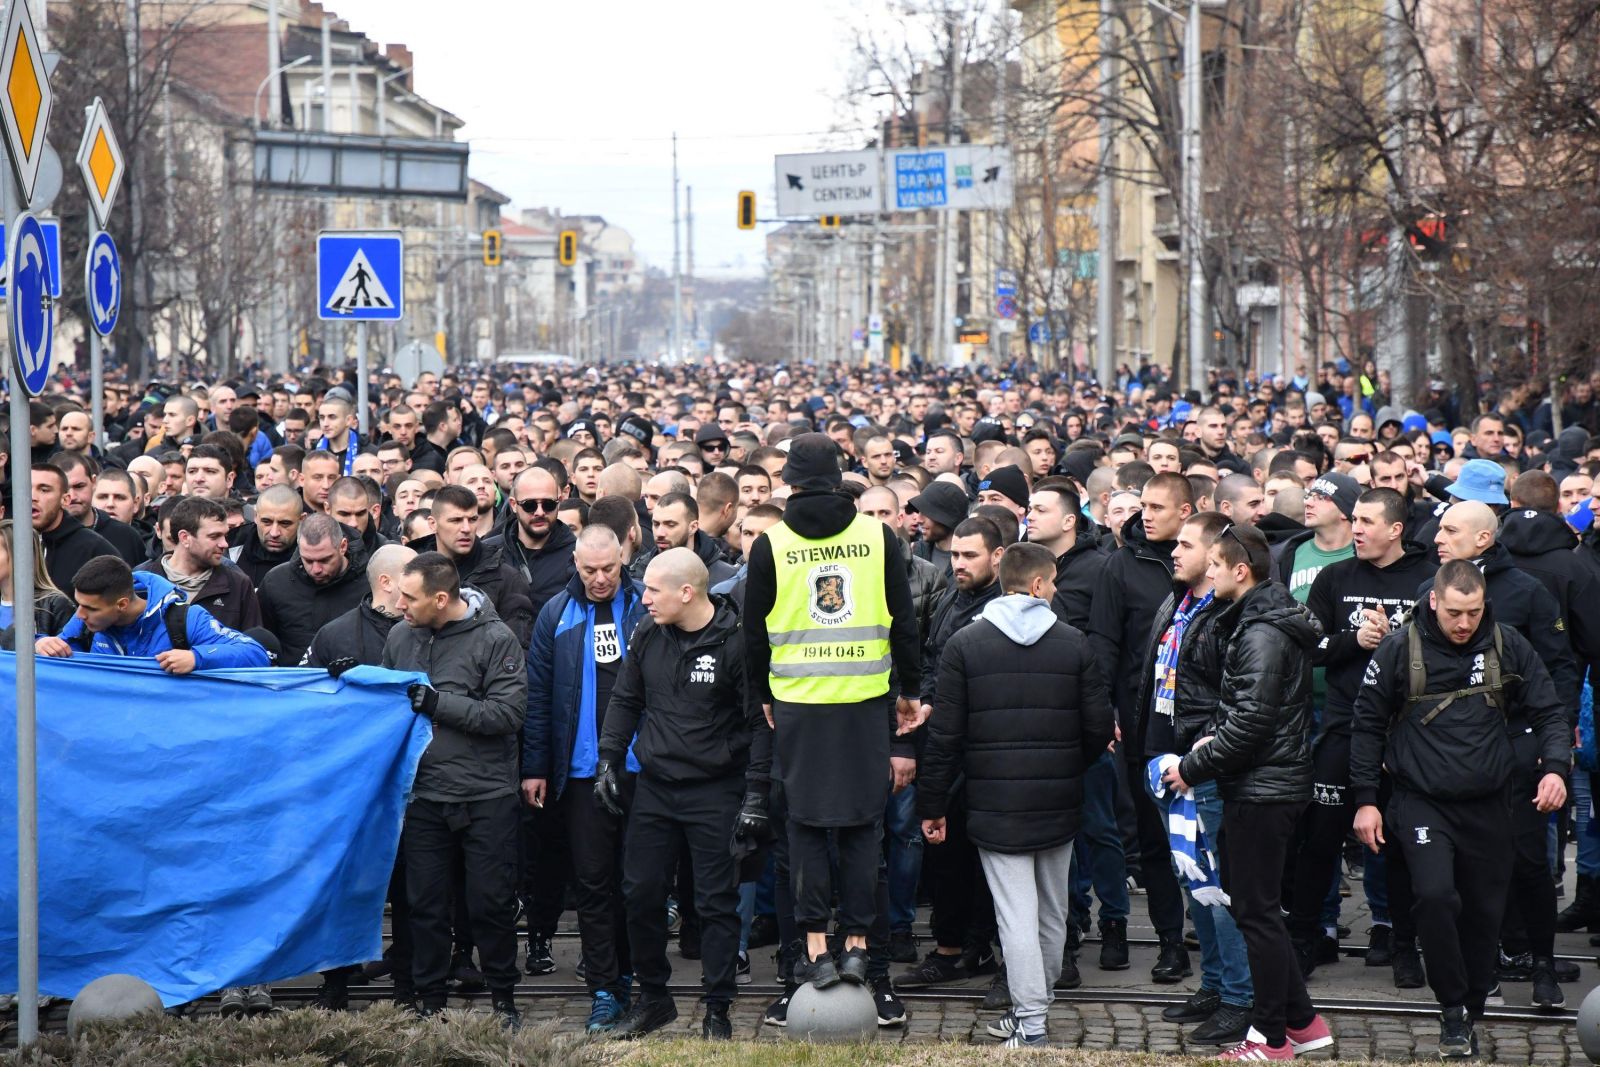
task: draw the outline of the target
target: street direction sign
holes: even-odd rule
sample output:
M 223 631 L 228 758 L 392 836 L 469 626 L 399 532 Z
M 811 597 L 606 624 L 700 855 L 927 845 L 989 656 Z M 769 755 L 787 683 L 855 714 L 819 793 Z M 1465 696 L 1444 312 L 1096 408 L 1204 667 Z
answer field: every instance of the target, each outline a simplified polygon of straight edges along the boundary
M 120 310 L 121 284 L 120 261 L 114 241 L 108 233 L 101 231 L 96 234 L 90 245 L 86 259 L 84 288 L 91 324 L 96 332 L 103 337 L 109 336 L 116 327 Z
M 775 160 L 777 215 L 784 217 L 820 217 L 828 215 L 870 214 L 880 212 L 884 202 L 878 153 L 875 149 L 862 151 L 780 155 Z
M 4 20 L 0 27 L 0 123 L 3 127 L 12 166 L 25 201 L 31 202 L 45 149 L 47 127 L 53 98 L 43 53 L 38 40 L 29 3 L 24 0 L 11 0 L 6 6 Z
M 325 231 L 319 234 L 317 259 L 319 319 L 335 321 L 399 321 L 404 315 L 403 239 L 400 231 Z
M 46 254 L 49 291 L 52 299 L 59 299 L 62 292 L 60 265 L 61 259 L 59 220 L 52 218 L 39 218 L 38 223 L 44 234 L 44 245 Z M 9 282 L 9 259 L 0 260 L 0 299 L 7 298 Z M 8 228 L 0 223 L 0 255 L 9 255 Z
M 11 295 L 6 301 L 12 356 L 17 378 L 30 396 L 38 396 L 47 385 L 50 376 L 54 317 L 54 304 L 49 292 L 48 265 L 44 231 L 32 214 L 24 213 L 18 216 L 11 228 L 8 262 L 14 265 Z
M 85 184 L 90 205 L 100 226 L 106 227 L 126 168 L 123 155 L 102 99 L 97 96 L 86 112 L 86 127 L 77 156 L 77 163 Z
M 891 210 L 990 210 L 1010 207 L 1015 197 L 1008 148 L 994 145 L 956 144 L 890 151 L 887 155 L 886 166 L 892 189 L 889 205 Z
M 1028 340 L 1032 343 L 1039 344 L 1050 343 L 1052 335 L 1049 325 L 1046 321 L 1040 320 L 1031 324 L 1027 332 Z

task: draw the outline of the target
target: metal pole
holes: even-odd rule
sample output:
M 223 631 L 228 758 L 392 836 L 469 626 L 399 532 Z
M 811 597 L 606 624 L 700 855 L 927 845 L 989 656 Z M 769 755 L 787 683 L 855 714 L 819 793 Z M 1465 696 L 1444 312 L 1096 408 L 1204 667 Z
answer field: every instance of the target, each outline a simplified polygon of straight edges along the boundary
M 269 113 L 266 125 L 269 129 L 277 127 L 281 122 L 282 109 L 281 88 L 281 73 L 279 69 L 281 63 L 278 0 L 267 0 L 268 68 L 270 72 Z M 132 78 L 134 64 L 130 64 L 130 78 Z M 129 0 L 130 6 L 137 0 Z
M 87 331 L 90 346 L 91 390 L 91 409 L 93 440 L 96 445 L 103 449 L 106 443 L 104 428 L 104 396 L 103 345 L 99 332 L 91 326 Z M 99 232 L 93 213 L 89 211 L 86 215 L 86 225 L 88 237 L 87 247 L 92 251 Z
M 324 133 L 332 132 L 333 92 L 331 50 L 331 29 L 332 17 L 325 14 L 322 19 L 321 28 L 321 56 L 323 99 L 323 106 L 321 126 Z
M 943 318 L 941 326 L 945 340 L 945 349 L 940 358 L 942 363 L 949 363 L 958 334 L 954 321 L 958 308 L 960 233 L 961 211 L 944 211 L 944 245 L 945 265 L 942 278 L 944 290 L 941 299 Z M 961 20 L 959 15 L 952 14 L 950 21 L 951 67 L 951 90 L 946 136 L 946 144 L 959 143 L 963 119 L 962 112 L 963 53 Z
M 356 346 L 358 423 L 360 436 L 365 440 L 369 433 L 368 358 L 368 323 L 363 320 L 356 323 Z
M 1402 406 L 1409 404 L 1415 392 L 1415 368 L 1412 352 L 1408 300 L 1406 295 L 1409 266 L 1409 237 L 1403 221 L 1406 169 L 1405 158 L 1407 131 L 1399 117 L 1407 113 L 1408 99 L 1405 8 L 1401 0 L 1386 0 L 1384 7 L 1385 22 L 1383 39 L 1384 57 L 1387 76 L 1386 100 L 1392 120 L 1387 148 L 1398 182 L 1391 186 L 1390 208 L 1393 221 L 1389 230 L 1386 254 L 1386 298 L 1383 329 L 1378 339 L 1377 350 L 1387 356 L 1387 368 L 1390 372 L 1394 402 Z M 1559 395 L 1553 394 L 1553 408 L 1560 408 Z
M 1099 128 L 1100 171 L 1097 180 L 1097 218 L 1098 240 L 1096 309 L 1097 329 L 1097 377 L 1102 388 L 1109 388 L 1116 375 L 1115 316 L 1116 256 L 1117 228 L 1112 173 L 1115 145 L 1111 105 L 1117 89 L 1113 34 L 1114 0 L 1100 0 L 1100 72 L 1102 100 Z
M 39 949 L 38 906 L 38 866 L 35 690 L 34 548 L 32 523 L 23 521 L 31 512 L 31 450 L 29 428 L 30 402 L 14 355 L 9 363 L 13 539 L 12 554 L 15 649 L 18 884 L 17 910 L 18 950 L 18 1048 L 34 1045 L 38 1039 Z M 13 214 L 18 200 L 10 174 L 0 175 L 0 214 L 16 232 Z
M 1183 88 L 1184 108 L 1183 126 L 1184 162 L 1185 256 L 1188 274 L 1188 343 L 1190 388 L 1204 391 L 1206 380 L 1207 289 L 1202 256 L 1204 221 L 1202 170 L 1203 158 L 1201 139 L 1202 125 L 1201 0 L 1191 0 L 1185 32 Z
M 673 229 L 673 310 L 670 358 L 681 358 L 682 302 L 682 280 L 680 271 L 679 196 L 679 185 L 677 155 L 677 139 L 674 131 L 672 138 Z

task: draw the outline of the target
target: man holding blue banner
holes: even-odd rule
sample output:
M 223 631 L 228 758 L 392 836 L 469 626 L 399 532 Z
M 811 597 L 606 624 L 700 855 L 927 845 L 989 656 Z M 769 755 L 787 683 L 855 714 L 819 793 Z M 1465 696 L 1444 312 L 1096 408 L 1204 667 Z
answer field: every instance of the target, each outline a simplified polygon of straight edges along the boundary
M 406 620 L 389 632 L 382 665 L 392 669 L 426 672 L 430 682 L 409 687 L 412 709 L 433 721 L 434 735 L 418 766 L 402 837 L 411 918 L 413 971 L 420 1015 L 430 1016 L 445 1008 L 452 951 L 452 896 L 459 853 L 466 869 L 463 890 L 469 924 L 491 992 L 494 1013 L 508 1029 L 521 1025 L 513 994 L 518 974 L 515 937 L 517 836 L 519 813 L 517 786 L 518 735 L 523 725 L 528 687 L 522 646 L 480 591 L 462 588 L 456 567 L 442 554 L 431 552 L 413 558 L 401 572 L 399 604 Z

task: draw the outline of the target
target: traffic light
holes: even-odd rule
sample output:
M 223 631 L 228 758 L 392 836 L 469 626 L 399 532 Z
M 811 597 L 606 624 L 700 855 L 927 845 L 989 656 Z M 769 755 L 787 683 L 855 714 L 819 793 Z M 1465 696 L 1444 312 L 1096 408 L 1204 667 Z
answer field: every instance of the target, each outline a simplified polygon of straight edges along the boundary
M 749 230 L 755 228 L 756 222 L 756 197 L 754 191 L 740 191 L 738 195 L 737 218 L 737 227 L 743 230 Z
M 560 265 L 570 267 L 576 263 L 578 246 L 578 235 L 576 231 L 564 230 L 560 232 L 558 243 L 558 260 Z
M 819 220 L 821 227 L 826 230 L 832 230 L 840 228 L 842 220 L 840 215 L 824 215 Z
M 499 267 L 502 262 L 502 233 L 498 230 L 491 229 L 483 232 L 483 243 L 482 252 L 483 264 L 488 267 Z

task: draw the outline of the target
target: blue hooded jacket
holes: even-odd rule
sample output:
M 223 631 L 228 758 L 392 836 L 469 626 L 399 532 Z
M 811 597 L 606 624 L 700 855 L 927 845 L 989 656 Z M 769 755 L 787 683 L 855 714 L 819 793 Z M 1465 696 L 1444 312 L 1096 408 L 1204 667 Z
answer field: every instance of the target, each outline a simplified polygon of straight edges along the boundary
M 110 655 L 151 658 L 172 648 L 164 614 L 171 604 L 184 602 L 184 593 L 165 577 L 151 572 L 134 572 L 133 579 L 135 594 L 146 599 L 146 609 L 133 624 L 91 634 L 88 652 Z M 266 650 L 252 639 L 223 625 L 201 606 L 189 606 L 186 617 L 186 630 L 191 651 L 195 654 L 197 670 L 270 666 Z M 57 636 L 71 644 L 80 647 L 85 635 L 83 619 L 75 615 Z
M 595 669 L 593 657 L 594 610 L 585 597 L 581 579 L 574 574 L 566 589 L 549 600 L 539 614 L 529 647 L 527 661 L 529 684 L 527 714 L 523 731 L 522 778 L 546 778 L 551 800 L 559 799 L 566 784 L 576 748 L 583 743 L 586 754 L 598 757 L 598 723 L 605 709 L 595 708 Z M 641 601 L 642 587 L 625 574 L 610 604 L 624 658 L 633 632 L 645 612 Z M 626 769 L 635 772 L 640 768 L 630 749 Z

